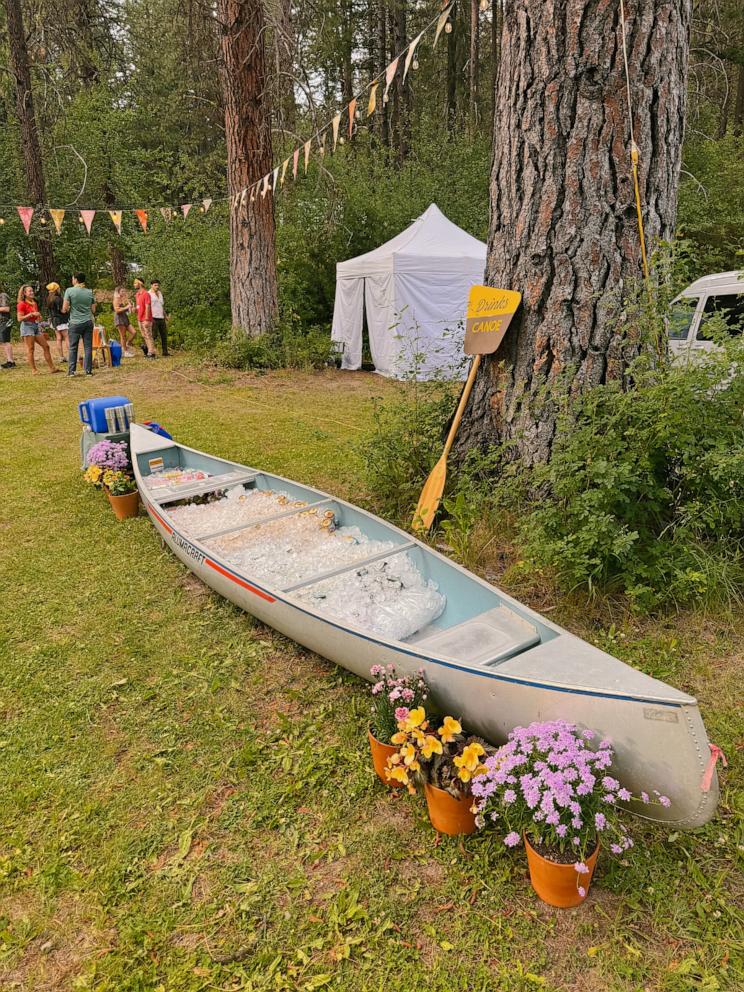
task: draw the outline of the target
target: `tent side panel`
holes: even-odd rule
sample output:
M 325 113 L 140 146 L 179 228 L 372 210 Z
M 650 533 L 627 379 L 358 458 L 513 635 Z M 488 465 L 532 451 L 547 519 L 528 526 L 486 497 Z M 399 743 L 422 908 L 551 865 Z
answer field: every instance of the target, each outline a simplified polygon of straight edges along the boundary
M 371 355 L 377 372 L 386 376 L 393 375 L 399 349 L 398 330 L 399 316 L 395 312 L 394 285 L 394 276 L 390 275 L 367 277 L 365 281 L 365 300 L 367 324 L 369 333 Z
M 348 370 L 361 369 L 363 326 L 364 298 L 364 278 L 337 278 L 331 338 L 334 342 L 343 343 L 342 368 Z

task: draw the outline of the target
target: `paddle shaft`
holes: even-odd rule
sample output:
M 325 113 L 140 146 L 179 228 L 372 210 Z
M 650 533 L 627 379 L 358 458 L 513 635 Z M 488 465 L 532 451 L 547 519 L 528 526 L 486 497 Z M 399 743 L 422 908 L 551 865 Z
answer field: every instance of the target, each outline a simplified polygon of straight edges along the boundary
M 446 461 L 450 452 L 459 427 L 476 378 L 481 358 L 481 354 L 476 354 L 474 358 L 447 438 L 442 457 Z

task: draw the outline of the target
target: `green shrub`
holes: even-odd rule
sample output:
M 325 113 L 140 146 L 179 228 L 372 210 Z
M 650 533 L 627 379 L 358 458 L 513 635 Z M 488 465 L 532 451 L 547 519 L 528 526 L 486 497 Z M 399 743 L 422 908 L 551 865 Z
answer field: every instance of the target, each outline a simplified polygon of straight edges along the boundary
M 636 387 L 625 392 L 617 383 L 596 388 L 562 419 L 550 464 L 531 473 L 530 490 L 543 494 L 532 502 L 520 528 L 526 554 L 536 564 L 549 566 L 566 587 L 620 589 L 641 609 L 689 601 L 740 600 L 744 592 L 744 437 L 741 430 L 744 401 L 744 343 L 730 340 L 721 352 L 697 366 L 667 366 L 655 369 L 642 359 L 631 370 Z

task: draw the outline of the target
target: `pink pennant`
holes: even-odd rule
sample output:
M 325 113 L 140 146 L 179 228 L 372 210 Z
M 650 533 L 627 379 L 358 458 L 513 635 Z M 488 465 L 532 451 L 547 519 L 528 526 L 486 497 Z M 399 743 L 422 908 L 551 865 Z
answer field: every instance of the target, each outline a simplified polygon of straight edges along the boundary
M 299 157 L 299 148 L 295 148 L 293 155 L 293 172 L 292 170 L 293 179 L 297 178 L 298 167 Z
M 192 203 L 181 205 L 181 209 L 184 219 L 186 219 L 192 207 Z
M 26 233 L 28 236 L 34 212 L 34 207 L 23 207 L 19 206 L 16 208 Z
M 92 223 L 95 216 L 96 212 L 95 210 L 80 210 L 80 216 L 88 234 L 90 236 Z
M 396 73 L 399 61 L 399 57 L 396 57 L 387 67 L 385 73 L 385 83 L 386 83 L 383 96 L 383 102 L 387 101 L 389 90 Z

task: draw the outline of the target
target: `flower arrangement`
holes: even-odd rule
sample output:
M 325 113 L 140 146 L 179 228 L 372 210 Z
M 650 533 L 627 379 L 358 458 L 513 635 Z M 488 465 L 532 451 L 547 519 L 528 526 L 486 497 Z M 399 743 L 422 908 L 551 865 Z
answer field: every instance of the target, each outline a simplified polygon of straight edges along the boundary
M 582 898 L 587 894 L 580 877 L 590 874 L 586 862 L 596 849 L 600 836 L 607 838 L 609 850 L 614 854 L 622 854 L 634 845 L 621 819 L 618 804 L 635 798 L 669 807 L 670 800 L 656 791 L 654 801 L 644 792 L 635 797 L 608 773 L 614 759 L 611 741 L 601 740 L 595 750 L 590 745 L 596 735 L 590 730 L 579 730 L 575 724 L 557 719 L 515 728 L 509 735 L 508 742 L 485 760 L 485 770 L 472 785 L 479 828 L 490 822 L 499 823 L 505 831 L 503 842 L 509 848 L 517 846 L 525 836 L 544 858 L 557 863 L 573 865 L 576 873 L 578 894 Z
M 92 485 L 97 488 L 103 488 L 103 477 L 104 471 L 99 465 L 90 465 L 86 470 L 83 476 L 84 481 Z
M 113 496 L 123 496 L 132 493 L 136 490 L 136 484 L 132 476 L 124 472 L 120 471 L 107 470 L 103 472 L 103 487 Z
M 388 778 L 406 786 L 411 793 L 416 793 L 416 782 L 430 783 L 459 799 L 469 792 L 471 780 L 487 771 L 482 759 L 487 751 L 481 739 L 465 736 L 460 721 L 445 715 L 440 726 L 434 731 L 430 724 L 423 705 L 410 710 L 404 707 L 397 711 L 397 730 L 390 741 L 400 749 L 388 759 Z
M 92 446 L 87 453 L 87 465 L 115 471 L 124 471 L 130 468 L 130 463 L 125 443 L 103 440 Z
M 408 713 L 409 709 L 420 706 L 428 698 L 428 687 L 421 668 L 411 676 L 397 676 L 395 666 L 373 665 L 369 672 L 376 680 L 371 688 L 372 700 L 370 730 L 379 743 L 388 745 L 392 743 L 392 738 L 398 729 L 397 724 L 401 714 Z

